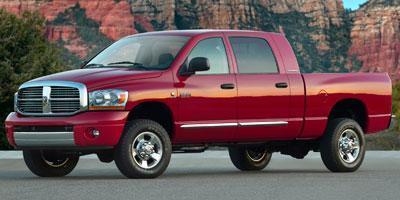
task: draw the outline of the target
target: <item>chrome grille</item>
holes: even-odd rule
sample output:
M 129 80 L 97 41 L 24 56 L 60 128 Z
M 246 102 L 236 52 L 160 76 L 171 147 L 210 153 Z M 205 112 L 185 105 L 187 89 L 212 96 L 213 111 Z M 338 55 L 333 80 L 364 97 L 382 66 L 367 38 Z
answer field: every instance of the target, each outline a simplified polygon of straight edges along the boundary
M 70 87 L 52 86 L 54 87 L 51 87 L 51 92 L 50 96 L 52 99 L 55 98 L 72 98 L 79 99 L 79 89 Z
M 42 113 L 43 111 L 43 107 L 42 103 L 43 95 L 42 96 L 43 91 L 43 87 L 29 87 L 31 88 L 26 88 L 20 89 L 17 96 L 18 98 L 17 105 L 18 109 L 22 112 L 31 113 Z
M 51 101 L 50 99 L 51 111 L 54 113 L 74 112 L 79 110 L 80 108 L 80 103 L 79 99 L 75 100 L 60 100 L 52 99 Z
M 71 82 L 61 81 L 42 81 L 38 82 L 29 82 L 22 85 L 19 90 L 16 96 L 16 108 L 17 112 L 27 115 L 70 115 L 86 109 L 87 105 L 87 92 L 86 88 L 83 84 Z
M 80 101 L 79 90 L 76 88 L 68 87 L 53 86 L 51 89 L 50 98 L 51 112 L 56 113 L 62 113 L 75 112 L 79 110 L 80 108 Z

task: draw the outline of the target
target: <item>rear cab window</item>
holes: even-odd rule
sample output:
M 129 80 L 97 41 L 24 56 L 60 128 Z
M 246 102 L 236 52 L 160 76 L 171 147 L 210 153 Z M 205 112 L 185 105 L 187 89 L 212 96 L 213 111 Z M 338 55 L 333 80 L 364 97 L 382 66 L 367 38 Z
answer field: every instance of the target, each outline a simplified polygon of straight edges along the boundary
M 266 40 L 262 38 L 252 37 L 228 37 L 233 50 L 235 57 L 239 74 L 274 74 L 279 73 L 278 66 L 274 55 L 272 50 L 270 46 Z

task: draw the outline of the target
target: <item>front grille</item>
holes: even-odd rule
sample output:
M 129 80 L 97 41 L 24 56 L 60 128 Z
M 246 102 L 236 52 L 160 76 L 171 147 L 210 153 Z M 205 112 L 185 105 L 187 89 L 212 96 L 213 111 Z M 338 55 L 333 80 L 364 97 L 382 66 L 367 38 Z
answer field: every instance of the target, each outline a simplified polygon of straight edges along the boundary
M 18 97 L 18 101 L 17 106 L 20 111 L 26 113 L 42 113 L 43 111 L 43 106 L 42 102 L 43 96 L 43 87 L 31 87 L 29 88 L 24 88 L 19 90 L 17 97 Z
M 64 82 L 56 84 L 57 82 L 46 83 L 41 86 L 40 87 L 40 83 L 35 83 L 33 84 L 28 82 L 26 86 L 22 85 L 18 92 L 16 102 L 16 108 L 19 113 L 29 115 L 68 115 L 73 114 L 81 110 L 85 105 L 82 98 L 86 95 L 86 88 L 81 84 L 72 82 L 68 84 Z
M 75 98 L 79 99 L 79 89 L 70 87 L 54 86 L 52 87 L 51 88 L 51 92 L 50 97 L 53 98 Z
M 80 100 L 79 89 L 70 87 L 66 87 L 54 86 L 55 87 L 51 87 L 50 99 L 51 111 L 54 113 L 64 113 L 75 112 L 79 110 L 80 108 Z

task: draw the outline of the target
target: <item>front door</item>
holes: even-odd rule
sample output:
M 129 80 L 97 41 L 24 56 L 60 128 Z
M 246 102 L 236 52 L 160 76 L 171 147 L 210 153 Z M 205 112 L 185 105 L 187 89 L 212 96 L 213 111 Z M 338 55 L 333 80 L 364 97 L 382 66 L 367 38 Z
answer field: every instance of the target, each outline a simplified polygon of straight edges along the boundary
M 236 116 L 236 102 L 237 91 L 235 77 L 231 72 L 222 34 L 218 34 L 213 37 L 209 37 L 200 39 L 188 55 L 184 65 L 181 67 L 187 67 L 188 63 L 194 58 L 199 57 L 204 57 L 208 59 L 210 66 L 209 71 L 201 71 L 189 76 L 180 76 L 177 85 L 179 104 L 179 119 L 176 125 L 177 129 L 176 134 L 180 134 L 176 142 L 184 141 L 186 143 L 191 142 L 195 143 L 200 142 L 217 142 L 230 141 L 235 137 L 237 125 Z

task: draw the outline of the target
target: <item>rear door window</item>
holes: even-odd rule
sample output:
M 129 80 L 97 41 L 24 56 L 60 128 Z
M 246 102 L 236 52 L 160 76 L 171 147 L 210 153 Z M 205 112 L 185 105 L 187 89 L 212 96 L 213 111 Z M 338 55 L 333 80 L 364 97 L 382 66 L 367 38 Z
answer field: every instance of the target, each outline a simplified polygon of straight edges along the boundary
M 248 74 L 277 73 L 279 72 L 277 64 L 272 50 L 270 46 L 266 40 L 261 38 L 247 37 L 230 37 L 229 39 L 235 55 L 238 71 L 241 74 Z

